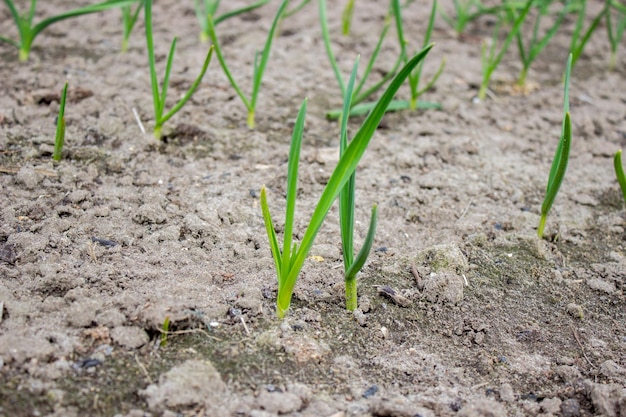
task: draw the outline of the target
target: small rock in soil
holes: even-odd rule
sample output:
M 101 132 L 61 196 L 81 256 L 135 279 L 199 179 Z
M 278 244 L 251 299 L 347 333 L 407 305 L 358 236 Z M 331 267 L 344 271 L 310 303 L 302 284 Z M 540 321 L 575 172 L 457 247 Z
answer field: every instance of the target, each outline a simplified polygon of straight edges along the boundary
M 301 399 L 296 394 L 288 392 L 271 392 L 263 391 L 257 399 L 257 403 L 260 408 L 272 413 L 285 414 L 297 411 L 302 407 L 303 403 Z
M 392 301 L 393 303 L 402 307 L 408 307 L 413 303 L 409 299 L 404 296 L 397 290 L 387 285 L 378 286 L 378 293 Z
M 576 417 L 580 416 L 580 405 L 578 399 L 571 398 L 566 400 L 562 402 L 561 407 L 561 412 L 563 417 Z
M 149 342 L 149 337 L 145 331 L 145 330 L 136 326 L 119 326 L 112 329 L 110 333 L 112 340 L 121 346 L 130 349 L 135 349 L 140 347 Z
M 462 407 L 457 416 L 462 417 L 506 417 L 507 413 L 505 408 L 502 404 L 490 399 L 477 399 L 479 400 L 474 400 Z
M 617 377 L 622 375 L 626 375 L 626 369 L 615 362 L 611 360 L 607 360 L 600 365 L 600 372 L 605 376 L 610 378 L 613 377 Z
M 587 284 L 591 289 L 604 292 L 610 294 L 614 293 L 616 290 L 615 284 L 612 282 L 597 278 L 592 278 L 587 280 Z
M 506 402 L 513 402 L 515 399 L 514 393 L 512 387 L 509 383 L 504 383 L 500 386 L 499 393 L 499 394 L 501 401 Z
M 456 274 L 447 272 L 443 272 L 439 273 L 432 273 L 424 278 L 424 288 L 423 295 L 430 303 L 440 303 L 447 302 L 455 304 L 462 300 L 463 296 L 463 291 L 464 281 L 462 277 Z
M 226 387 L 214 366 L 209 361 L 189 360 L 171 369 L 159 377 L 159 384 L 151 384 L 144 390 L 139 391 L 139 394 L 145 397 L 150 409 L 158 411 L 167 408 L 189 407 L 203 404 L 206 408 L 206 415 L 229 415 L 224 408 L 226 404 L 225 398 Z
M 610 385 L 594 383 L 586 379 L 585 385 L 589 397 L 597 414 L 603 415 L 607 417 L 618 417 L 619 413 L 618 409 L 620 405 L 626 403 L 626 389 L 618 384 L 608 384 Z
M 560 398 L 555 397 L 553 398 L 547 398 L 543 400 L 540 404 L 543 412 L 553 414 L 557 414 L 559 411 L 561 407 L 562 402 Z
M 417 257 L 417 263 L 429 265 L 434 271 L 448 271 L 458 273 L 462 273 L 466 271 L 468 267 L 468 261 L 464 254 L 456 244 L 445 244 L 443 245 L 435 245 L 419 253 Z
M 569 315 L 575 318 L 582 319 L 584 316 L 583 310 L 581 306 L 577 304 L 573 303 L 569 303 L 566 308 Z

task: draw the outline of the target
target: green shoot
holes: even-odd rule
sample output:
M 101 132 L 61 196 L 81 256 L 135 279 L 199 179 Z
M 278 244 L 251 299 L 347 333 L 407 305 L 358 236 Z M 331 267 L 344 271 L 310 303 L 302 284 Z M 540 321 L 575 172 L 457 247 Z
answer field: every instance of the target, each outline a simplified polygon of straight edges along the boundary
M 361 102 L 378 90 L 390 79 L 394 76 L 405 58 L 403 54 L 400 55 L 392 67 L 384 77 L 366 90 L 362 91 L 377 58 L 391 23 L 392 16 L 398 25 L 401 20 L 400 6 L 391 8 L 390 14 L 386 17 L 384 26 L 378 41 L 359 83 L 353 91 L 352 106 Z M 326 0 L 319 0 L 319 14 L 322 36 L 329 61 L 333 70 L 341 91 L 342 96 L 345 97 L 346 91 L 346 87 L 342 78 L 341 73 L 331 46 L 330 33 L 328 27 Z M 403 39 L 399 38 L 399 41 L 402 45 Z M 391 0 L 393 4 L 399 0 Z
M 260 203 L 277 274 L 278 281 L 277 314 L 279 318 L 284 317 L 290 305 L 294 287 L 305 260 L 312 247 L 315 238 L 330 208 L 354 172 L 385 112 L 394 95 L 417 64 L 425 57 L 433 46 L 429 45 L 409 61 L 398 73 L 389 85 L 379 100 L 377 105 L 369 114 L 346 149 L 330 177 L 315 208 L 299 246 L 292 240 L 297 188 L 297 174 L 306 108 L 306 99 L 302 105 L 295 124 L 288 165 L 287 196 L 283 247 L 281 251 L 268 206 L 265 186 L 261 190 Z
M 12 0 L 4 0 L 10 12 L 18 31 L 19 41 L 0 36 L 0 41 L 8 43 L 19 49 L 19 60 L 23 62 L 28 60 L 33 41 L 45 28 L 56 22 L 67 19 L 86 14 L 98 12 L 113 8 L 127 6 L 136 2 L 138 0 L 108 0 L 97 4 L 79 8 L 47 18 L 38 23 L 33 26 L 33 21 L 36 9 L 37 0 L 31 0 L 29 10 L 26 14 L 22 15 L 18 12 Z
M 626 203 L 626 176 L 623 169 L 621 154 L 623 153 L 621 149 L 614 155 L 614 167 L 617 179 L 621 189 L 623 197 Z
M 196 90 L 207 70 L 212 55 L 213 47 L 210 48 L 205 59 L 201 72 L 194 82 L 185 94 L 174 106 L 169 112 L 165 113 L 165 107 L 170 76 L 177 38 L 174 38 L 168 55 L 165 73 L 160 92 L 156 72 L 156 66 L 154 52 L 154 46 L 152 32 L 152 11 L 151 13 L 152 0 L 145 0 L 145 25 L 147 46 L 153 96 L 155 120 L 154 134 L 155 138 L 160 139 L 162 134 L 162 126 L 167 121 L 182 108 Z
M 518 85 L 523 86 L 526 84 L 526 79 L 528 71 L 532 63 L 548 44 L 559 28 L 568 11 L 568 7 L 564 6 L 551 26 L 545 33 L 543 37 L 539 37 L 539 29 L 541 24 L 542 18 L 548 15 L 548 10 L 552 1 L 540 1 L 538 13 L 535 19 L 533 27 L 532 34 L 527 46 L 524 45 L 523 35 L 521 30 L 517 32 L 516 37 L 519 54 L 522 62 L 522 68 L 518 80 Z M 511 20 L 515 21 L 515 12 L 514 8 L 507 8 L 506 10 Z
M 356 276 L 365 263 L 373 244 L 377 219 L 377 205 L 373 206 L 368 234 L 356 258 L 354 256 L 354 217 L 356 173 L 354 171 L 339 194 L 339 215 L 343 253 L 346 306 L 347 310 L 352 311 L 356 309 L 358 300 Z M 347 127 L 358 62 L 357 58 L 347 86 L 341 120 L 340 143 L 340 160 L 348 145 L 348 136 Z
M 482 59 L 482 64 L 483 78 L 478 95 L 478 99 L 482 101 L 486 98 L 487 91 L 491 77 L 493 73 L 499 64 L 513 39 L 517 34 L 533 3 L 533 0 L 528 0 L 525 6 L 515 20 L 511 29 L 501 47 L 500 51 L 496 53 L 498 38 L 502 24 L 506 17 L 504 13 L 498 13 L 498 21 L 494 29 L 491 41 L 491 45 L 487 53 L 487 42 L 483 43 L 481 55 Z
M 194 4 L 196 16 L 201 27 L 200 39 L 202 42 L 206 42 L 210 39 L 209 32 L 209 27 L 208 16 L 215 16 L 218 8 L 220 4 L 220 0 L 194 0 Z M 266 4 L 271 0 L 259 0 L 251 4 L 231 11 L 214 18 L 213 25 L 217 25 L 221 22 L 236 16 L 253 10 Z
M 310 0 L 301 0 L 301 2 L 297 5 L 290 9 L 285 11 L 282 16 L 283 19 L 291 16 L 297 13 L 302 9 L 309 3 L 310 3 Z
M 255 125 L 255 118 L 256 106 L 262 80 L 267 63 L 269 59 L 271 47 L 277 25 L 288 4 L 289 0 L 283 0 L 279 7 L 267 37 L 264 48 L 259 58 L 258 51 L 255 57 L 253 67 L 253 78 L 252 93 L 249 100 L 245 95 L 235 80 L 227 65 L 217 38 L 215 30 L 215 24 L 211 15 L 208 15 L 208 28 L 209 36 L 213 43 L 217 57 L 224 72 L 233 88 L 244 104 L 248 111 L 247 123 L 250 129 L 254 129 Z
M 499 7 L 485 7 L 480 0 L 453 0 L 454 7 L 456 14 L 456 19 L 452 19 L 443 9 L 439 9 L 442 17 L 454 30 L 457 36 L 461 36 L 465 29 L 468 23 L 483 15 L 496 13 L 499 9 Z
M 66 100 L 68 86 L 68 82 L 66 81 L 63 89 L 61 95 L 59 111 L 57 118 L 57 125 L 56 129 L 54 149 L 53 154 L 53 160 L 57 162 L 61 160 L 62 156 L 62 152 L 64 144 L 65 138 L 65 115 L 64 117 Z
M 570 45 L 570 51 L 573 56 L 572 63 L 572 67 L 574 67 L 582 53 L 589 39 L 600 23 L 606 12 L 608 12 L 608 7 L 609 3 L 607 1 L 607 6 L 594 18 L 590 26 L 584 33 L 582 32 L 584 23 L 587 0 L 581 0 L 581 4 L 577 20 L 572 37 Z
M 354 6 L 354 0 L 347 0 L 346 4 L 342 13 L 342 31 L 343 35 L 349 35 L 350 31 L 353 14 Z
M 144 0 L 140 0 L 136 7 L 134 12 L 131 5 L 121 7 L 122 14 L 123 34 L 122 46 L 121 48 L 122 54 L 128 50 L 129 40 L 132 31 L 138 19 L 139 13 L 143 9 L 144 5 Z
M 568 163 L 571 143 L 571 124 L 569 108 L 569 90 L 570 76 L 573 60 L 573 53 L 569 54 L 565 75 L 564 90 L 564 104 L 563 109 L 564 117 L 561 136 L 552 164 L 546 189 L 546 194 L 541 209 L 541 218 L 537 233 L 540 238 L 542 238 L 547 216 L 557 195 L 566 171 Z
M 377 102 L 366 102 L 368 103 L 363 103 L 352 106 L 349 113 L 349 117 L 360 116 L 367 115 L 375 106 Z M 407 100 L 393 100 L 387 108 L 386 112 L 392 112 L 410 109 L 411 103 Z M 418 100 L 416 106 L 419 109 L 428 109 L 441 110 L 442 108 L 441 103 L 427 102 Z M 342 115 L 342 109 L 335 109 L 327 112 L 325 117 L 329 120 L 338 120 Z
M 170 319 L 169 315 L 166 315 L 162 327 L 161 336 L 160 347 L 165 347 L 167 343 L 168 335 L 170 324 Z
M 622 38 L 626 28 L 626 6 L 621 5 L 618 1 L 614 0 L 613 1 L 607 0 L 607 6 L 609 2 L 611 5 L 606 12 L 606 22 L 607 32 L 610 44 L 611 50 L 609 65 L 609 69 L 613 71 L 616 67 L 617 61 L 617 48 Z M 615 22 L 613 22 L 612 9 L 615 9 L 616 13 Z
M 409 103 L 409 109 L 414 110 L 418 108 L 418 97 L 433 87 L 433 86 L 443 71 L 445 64 L 445 59 L 444 59 L 431 80 L 421 89 L 419 87 L 424 61 L 423 60 L 409 76 L 409 84 L 411 93 L 411 97 Z M 430 39 L 432 34 L 437 7 L 437 0 L 434 0 L 432 6 L 428 24 L 423 44 L 423 48 L 430 43 Z M 405 57 L 406 55 L 406 44 L 409 42 L 405 40 L 401 19 L 398 19 L 397 28 L 399 38 L 402 39 L 402 52 Z M 398 10 L 393 12 L 396 14 L 400 13 L 398 0 L 392 2 L 392 8 L 398 8 Z M 420 108 L 424 108 L 423 104 Z

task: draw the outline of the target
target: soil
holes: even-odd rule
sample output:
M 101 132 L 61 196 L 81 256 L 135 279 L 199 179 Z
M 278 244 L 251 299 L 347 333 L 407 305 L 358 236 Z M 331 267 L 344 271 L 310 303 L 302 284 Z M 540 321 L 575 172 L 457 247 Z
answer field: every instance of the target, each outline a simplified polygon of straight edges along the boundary
M 30 61 L 19 64 L 15 48 L 0 43 L 0 303 L 0 416 L 411 416 L 626 416 L 626 276 L 624 203 L 613 172 L 612 155 L 626 143 L 626 46 L 622 43 L 615 72 L 608 70 L 609 49 L 603 25 L 594 35 L 572 74 L 571 103 L 574 136 L 568 173 L 548 219 L 545 239 L 536 236 L 545 184 L 561 129 L 563 92 L 561 81 L 575 19 L 569 18 L 528 74 L 533 91 L 510 89 L 522 66 L 513 47 L 494 74 L 490 98 L 481 102 L 474 99 L 481 79 L 480 50 L 493 27 L 493 17 L 473 21 L 460 39 L 438 18 L 423 74 L 430 78 L 444 57 L 447 65 L 435 88 L 422 98 L 443 105 L 441 110 L 392 112 L 384 119 L 358 169 L 356 219 L 357 248 L 366 234 L 371 204 L 379 203 L 379 218 L 375 247 L 359 278 L 359 310 L 345 311 L 337 207 L 332 208 L 301 274 L 287 318 L 275 318 L 276 279 L 258 199 L 264 183 L 277 227 L 282 228 L 287 161 L 291 132 L 300 101 L 309 98 L 300 172 L 296 237 L 300 237 L 338 157 L 338 127 L 324 112 L 341 106 L 340 92 L 326 59 L 314 4 L 281 23 L 260 93 L 255 131 L 246 127 L 246 110 L 214 60 L 193 99 L 165 125 L 165 141 L 151 137 L 151 89 L 141 21 L 134 31 L 128 53 L 120 54 L 121 26 L 117 10 L 50 25 L 35 41 Z M 200 43 L 192 3 L 158 0 L 153 9 L 158 66 L 162 72 L 171 38 L 179 36 L 168 106 L 190 86 L 200 69 L 208 45 Z M 250 90 L 254 53 L 261 48 L 277 5 L 273 4 L 217 27 L 231 70 L 246 92 Z M 351 36 L 339 36 L 342 1 L 329 3 L 330 25 L 340 66 L 347 75 L 357 54 L 368 57 L 383 26 L 386 1 L 357 2 Z M 65 78 L 70 82 L 65 155 L 59 164 L 50 162 L 59 94 Z M 429 7 L 415 2 L 404 12 L 412 49 L 421 44 Z M 373 71 L 376 78 L 388 71 L 398 53 L 393 30 Z M 38 16 L 54 15 L 79 1 L 38 3 Z M 0 9 L 0 33 L 16 35 L 7 9 Z M 595 1 L 589 5 L 589 20 L 603 5 Z M 149 132 L 141 134 L 133 108 Z M 171 320 L 167 337 L 161 336 L 165 318 Z M 223 2 L 224 11 L 246 2 Z M 353 119 L 349 127 L 354 133 L 363 119 Z M 452 1 L 442 1 L 442 7 L 452 14 Z

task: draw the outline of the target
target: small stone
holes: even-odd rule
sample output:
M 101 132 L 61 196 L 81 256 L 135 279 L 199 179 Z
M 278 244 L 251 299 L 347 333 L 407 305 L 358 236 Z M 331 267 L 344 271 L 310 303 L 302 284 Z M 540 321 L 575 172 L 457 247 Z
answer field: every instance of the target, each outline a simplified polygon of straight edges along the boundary
M 453 273 L 444 272 L 440 273 L 432 273 L 428 276 L 424 278 L 424 285 L 423 296 L 431 303 L 441 303 L 448 302 L 454 304 L 456 304 L 463 299 L 463 291 L 464 281 L 461 276 Z
M 360 326 L 365 327 L 367 323 L 366 322 L 366 316 L 361 310 L 357 308 L 357 309 L 353 311 L 353 315 L 355 319 Z
M 561 407 L 561 412 L 563 417 L 580 417 L 580 405 L 578 399 L 571 398 L 562 402 Z
M 555 373 L 566 383 L 571 383 L 578 380 L 583 377 L 580 372 L 576 366 L 566 365 L 560 365 L 555 368 Z
M 31 190 L 37 187 L 41 179 L 41 175 L 37 174 L 33 167 L 28 165 L 24 165 L 18 172 L 16 176 L 16 183 L 23 185 L 26 189 Z
M 149 342 L 149 337 L 145 330 L 136 326 L 119 326 L 112 329 L 110 333 L 112 340 L 121 346 L 130 349 L 136 349 L 144 345 Z
M 600 366 L 600 373 L 607 377 L 618 377 L 626 374 L 626 369 L 621 366 L 615 362 L 611 360 L 605 360 Z
M 189 360 L 171 369 L 159 377 L 159 384 L 151 384 L 144 390 L 138 392 L 145 397 L 151 410 L 162 410 L 166 408 L 185 407 L 203 405 L 207 408 L 207 415 L 229 415 L 228 411 L 219 409 L 225 406 L 225 392 L 226 388 L 219 373 L 209 361 Z
M 471 401 L 466 405 L 462 407 L 457 415 L 459 417 L 506 417 L 507 413 L 505 408 L 502 404 L 490 399 L 480 399 Z
M 616 290 L 615 284 L 612 282 L 597 278 L 593 278 L 588 280 L 587 279 L 587 284 L 591 289 L 604 292 L 610 294 L 614 293 Z
M 85 190 L 77 190 L 73 191 L 67 195 L 66 200 L 73 204 L 77 204 L 82 202 L 86 200 L 91 197 L 91 193 L 89 191 Z
M 569 315 L 575 318 L 582 319 L 583 319 L 584 315 L 582 307 L 580 305 L 573 303 L 569 303 L 566 308 Z
M 504 383 L 500 386 L 499 391 L 499 393 L 501 401 L 506 402 L 512 402 L 515 400 L 515 396 L 512 387 L 509 383 Z
M 555 397 L 553 398 L 547 398 L 543 400 L 540 404 L 543 411 L 543 412 L 553 414 L 557 414 L 560 410 L 562 402 L 559 398 Z
M 138 208 L 133 217 L 134 221 L 140 224 L 159 224 L 164 223 L 167 219 L 167 214 L 160 205 L 154 204 L 144 204 Z
M 286 414 L 298 411 L 303 406 L 302 400 L 295 394 L 288 392 L 271 392 L 263 391 L 256 400 L 259 407 L 271 413 Z
M 364 295 L 360 297 L 359 298 L 358 308 L 364 313 L 368 313 L 371 309 L 371 301 L 368 296 Z

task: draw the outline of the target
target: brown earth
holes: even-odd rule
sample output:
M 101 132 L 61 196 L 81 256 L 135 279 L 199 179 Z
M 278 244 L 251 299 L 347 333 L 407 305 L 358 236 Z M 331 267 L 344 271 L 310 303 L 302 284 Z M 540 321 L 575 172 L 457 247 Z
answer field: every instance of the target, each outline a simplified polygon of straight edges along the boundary
M 139 131 L 133 108 L 150 130 L 152 105 L 142 25 L 135 29 L 128 54 L 120 54 L 121 28 L 117 10 L 51 25 L 37 40 L 29 63 L 17 63 L 15 49 L 0 43 L 0 312 L 0 416 L 365 416 L 501 416 L 505 415 L 626 416 L 626 276 L 624 204 L 613 173 L 612 154 L 626 143 L 626 54 L 622 45 L 616 72 L 607 71 L 608 45 L 603 26 L 594 35 L 572 75 L 571 108 L 574 135 L 571 159 L 564 184 L 548 219 L 547 239 L 537 239 L 536 229 L 547 176 L 560 131 L 563 94 L 561 80 L 574 21 L 570 18 L 530 71 L 529 80 L 538 87 L 527 94 L 511 93 L 509 87 L 521 68 L 513 47 L 495 74 L 491 98 L 481 103 L 474 100 L 481 77 L 480 50 L 494 19 L 481 17 L 460 40 L 438 19 L 433 37 L 436 44 L 424 68 L 428 77 L 446 57 L 446 70 L 426 100 L 442 103 L 443 110 L 387 114 L 360 165 L 357 178 L 357 240 L 363 240 L 372 203 L 380 204 L 375 248 L 359 279 L 360 307 L 355 314 L 345 312 L 337 209 L 333 207 L 302 272 L 287 319 L 275 318 L 276 280 L 258 201 L 260 187 L 266 183 L 275 220 L 281 228 L 289 141 L 298 106 L 308 96 L 309 104 L 301 164 L 296 236 L 300 236 L 338 156 L 338 125 L 325 119 L 325 110 L 341 106 L 341 97 L 324 53 L 314 4 L 282 23 L 263 84 L 254 132 L 245 127 L 245 109 L 214 61 L 194 98 L 166 126 L 164 144 Z M 200 43 L 192 3 L 159 0 L 154 7 L 155 41 L 161 71 L 171 37 L 179 35 L 170 97 L 182 95 L 198 72 L 208 45 Z M 220 25 L 219 33 L 235 77 L 249 92 L 254 52 L 261 47 L 277 4 Z M 386 9 L 385 1 L 356 2 L 353 33 L 333 42 L 346 75 L 357 53 L 367 57 L 376 43 Z M 51 155 L 59 92 L 65 79 L 70 81 L 64 161 L 53 165 Z M 429 7 L 415 2 L 404 13 L 413 49 L 421 43 Z M 392 32 L 374 72 L 379 76 L 390 67 L 398 52 Z M 330 29 L 338 35 L 342 2 L 329 2 Z M 70 8 L 66 1 L 39 2 L 40 16 Z M 6 8 L 0 9 L 0 34 L 15 33 Z M 166 345 L 160 347 L 160 330 L 166 317 L 172 321 Z M 226 9 L 244 2 L 223 2 Z M 593 2 L 590 15 L 602 6 Z M 451 1 L 442 4 L 451 13 Z

